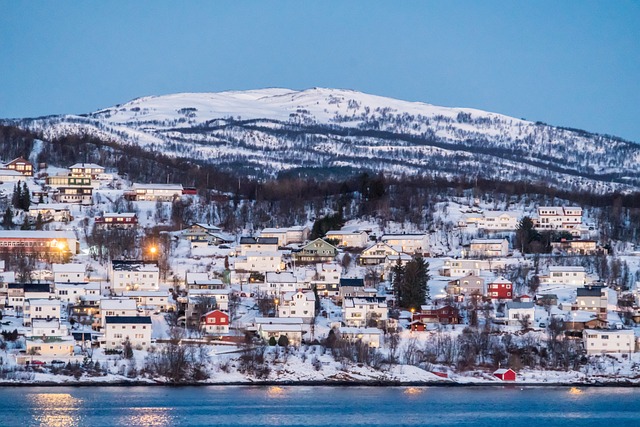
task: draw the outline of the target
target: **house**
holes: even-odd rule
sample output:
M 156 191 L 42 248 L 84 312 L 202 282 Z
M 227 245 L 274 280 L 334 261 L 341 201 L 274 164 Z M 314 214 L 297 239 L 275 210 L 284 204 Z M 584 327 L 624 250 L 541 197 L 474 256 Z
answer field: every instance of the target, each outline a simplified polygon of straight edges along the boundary
M 99 301 L 99 311 L 94 319 L 95 321 L 96 329 L 105 327 L 105 319 L 108 317 L 128 317 L 135 316 L 138 314 L 136 301 L 128 298 L 104 298 Z
M 66 264 L 52 263 L 53 281 L 56 283 L 78 283 L 85 282 L 86 280 L 85 272 L 86 268 L 85 264 L 75 263 L 68 263 Z
M 458 259 L 446 258 L 443 263 L 443 266 L 439 269 L 439 273 L 441 276 L 452 277 L 461 277 L 469 275 L 479 276 L 481 270 L 486 270 L 491 271 L 499 269 L 504 266 L 504 262 L 497 260 Z
M 74 304 L 78 303 L 81 297 L 86 296 L 89 292 L 87 288 L 91 288 L 92 295 L 101 293 L 99 283 L 91 284 L 91 287 L 88 282 L 81 282 L 75 283 L 65 282 L 63 283 L 58 283 L 54 284 L 55 297 L 64 302 Z
M 69 168 L 71 171 L 71 175 L 75 177 L 84 177 L 89 178 L 95 180 L 102 179 L 105 174 L 105 168 L 99 165 L 92 163 L 76 163 Z
M 558 296 L 555 294 L 537 294 L 535 298 L 535 301 L 536 305 L 546 307 L 557 306 L 558 304 Z
M 293 272 L 285 271 L 279 271 L 275 272 L 267 272 L 265 276 L 265 282 L 259 285 L 260 292 L 273 296 L 279 297 L 281 293 L 288 292 L 293 292 L 302 287 L 309 288 L 301 283 L 299 284 L 297 278 Z
M 591 355 L 607 353 L 623 353 L 630 354 L 636 352 L 636 338 L 633 330 L 605 330 L 585 329 L 583 332 L 583 342 L 587 355 Z
M 243 256 L 239 256 L 235 258 L 234 269 L 238 272 L 254 272 L 264 274 L 271 272 L 284 270 L 285 266 L 282 260 L 282 254 L 278 251 L 273 252 L 248 252 Z
M 241 237 L 236 255 L 245 256 L 249 253 L 278 253 L 278 238 L 272 237 Z
M 500 300 L 505 299 L 509 299 L 509 300 L 513 298 L 513 283 L 501 277 L 500 277 L 490 282 L 487 286 L 487 297 Z
M 516 381 L 516 376 L 517 378 L 516 372 L 511 369 L 508 369 L 503 368 L 496 370 L 493 374 L 495 377 L 503 381 Z
M 548 276 L 540 276 L 540 280 L 541 284 L 552 284 L 574 286 L 584 286 L 587 282 L 587 276 L 584 267 L 580 266 L 550 266 L 548 270 Z
M 534 218 L 534 225 L 537 229 L 544 230 L 561 230 L 570 231 L 578 229 L 582 223 L 582 208 L 578 207 L 538 207 L 537 212 L 537 218 Z
M 585 286 L 577 289 L 576 296 L 576 300 L 574 305 L 572 305 L 572 310 L 583 310 L 595 312 L 600 319 L 606 320 L 608 310 L 610 307 L 615 310 L 617 305 L 617 296 L 612 289 L 602 286 Z
M 526 327 L 531 327 L 535 319 L 535 307 L 533 302 L 518 302 L 510 301 L 506 303 L 506 312 L 507 322 L 509 326 L 523 326 L 523 324 L 526 320 Z
M 554 252 L 559 253 L 564 253 L 568 255 L 605 255 L 609 252 L 604 248 L 597 244 L 596 240 L 580 240 L 582 239 L 571 240 L 561 239 L 561 241 L 551 243 Z
M 200 323 L 201 330 L 206 334 L 213 335 L 221 335 L 229 333 L 229 315 L 219 310 L 213 310 L 208 312 L 201 316 Z
M 69 333 L 67 325 L 62 324 L 59 318 L 51 318 L 49 319 L 32 319 L 31 324 L 31 329 L 24 335 L 31 337 L 66 337 Z
M 346 297 L 343 302 L 342 316 L 342 320 L 347 326 L 360 327 L 365 327 L 372 323 L 385 322 L 388 320 L 388 309 L 385 297 Z
M 23 326 L 30 326 L 35 319 L 43 319 L 47 320 L 54 319 L 59 319 L 61 315 L 61 301 L 54 299 L 25 299 L 23 307 Z
M 25 179 L 25 175 L 20 172 L 13 169 L 4 168 L 0 168 L 0 183 L 14 182 L 19 182 Z
M 128 291 L 123 293 L 124 297 L 135 300 L 138 311 L 145 311 L 149 312 L 166 311 L 170 308 L 169 298 L 169 294 L 167 293 L 152 291 Z
M 338 248 L 319 238 L 305 245 L 299 250 L 292 253 L 292 257 L 296 263 L 324 263 L 333 261 L 338 253 Z
M 429 242 L 427 234 L 384 234 L 380 239 L 380 241 L 392 247 L 398 251 L 408 254 L 429 255 Z
M 183 230 L 182 234 L 185 239 L 192 241 L 200 241 L 213 242 L 213 236 L 218 233 L 221 233 L 221 228 L 211 224 L 203 223 L 196 223 Z
M 33 164 L 27 160 L 22 157 L 18 157 L 5 165 L 5 168 L 17 171 L 26 176 L 33 176 L 34 170 Z
M 310 279 L 310 285 L 315 287 L 319 296 L 335 299 L 339 299 L 339 283 L 341 276 L 341 272 L 342 268 L 336 263 L 318 263 L 312 276 Z
M 399 256 L 401 252 L 396 249 L 383 242 L 379 242 L 370 246 L 363 251 L 358 258 L 359 264 L 364 266 L 379 265 L 385 263 L 388 256 Z
M 225 287 L 224 283 L 219 279 L 207 279 L 205 280 L 192 280 L 187 283 L 187 289 L 205 289 L 209 290 L 218 289 L 224 289 Z
M 380 346 L 382 332 L 380 329 L 368 327 L 361 328 L 349 327 L 341 327 L 339 330 L 339 337 L 349 342 L 354 343 L 359 341 L 367 345 L 371 348 L 379 348 Z
M 83 205 L 93 205 L 93 187 L 89 186 L 73 185 L 75 186 L 64 186 L 58 187 L 57 191 L 52 195 L 55 202 L 62 203 L 71 203 Z
M 303 328 L 303 320 L 300 318 L 256 318 L 254 322 L 255 323 L 258 335 L 267 343 L 273 337 L 277 342 L 282 335 L 287 337 L 290 345 L 297 346 L 302 342 Z
M 54 204 L 56 203 L 48 204 L 43 203 L 39 204 L 31 205 L 29 209 L 29 217 L 35 221 L 39 214 L 44 222 L 54 221 L 55 222 L 68 222 L 73 219 L 68 204 Z
M 103 216 L 95 218 L 95 225 L 99 228 L 123 228 L 125 229 L 130 228 L 134 228 L 138 226 L 138 218 L 136 213 L 105 213 Z
M 227 288 L 223 289 L 189 289 L 187 296 L 178 298 L 178 302 L 184 305 L 185 313 L 185 320 L 188 325 L 195 326 L 199 324 L 200 316 L 210 311 L 217 309 L 226 312 L 229 310 L 229 298 L 230 290 Z
M 410 331 L 415 332 L 423 332 L 427 330 L 427 324 L 424 322 L 420 320 L 415 320 L 409 323 L 409 325 Z
M 73 232 L 63 231 L 27 230 L 0 230 L 0 252 L 10 252 L 19 249 L 26 253 L 78 254 L 80 251 L 80 245 L 78 239 Z
M 131 191 L 125 192 L 125 198 L 138 201 L 154 201 L 169 202 L 177 197 L 181 197 L 183 190 L 183 186 L 180 184 L 150 184 L 134 183 Z
M 64 187 L 87 186 L 91 186 L 91 179 L 86 177 L 76 177 L 66 174 L 61 175 L 47 176 L 45 180 L 47 186 L 57 188 Z
M 345 298 L 356 297 L 373 297 L 377 295 L 377 290 L 372 288 L 365 287 L 364 279 L 360 278 L 341 278 L 339 282 L 339 290 L 338 303 L 341 303 Z
M 26 350 L 27 354 L 44 356 L 49 357 L 63 357 L 72 356 L 74 353 L 75 340 L 71 336 L 59 337 L 37 337 L 33 336 L 26 339 Z
M 110 316 L 105 317 L 104 340 L 106 350 L 120 350 L 127 339 L 133 348 L 140 348 L 145 349 L 149 347 L 151 343 L 152 327 L 151 317 L 147 316 L 120 316 L 116 317 Z
M 460 318 L 458 309 L 450 305 L 439 306 L 437 305 L 422 305 L 420 308 L 420 312 L 413 314 L 412 321 L 420 321 L 424 323 L 456 324 L 460 323 Z
M 309 233 L 309 228 L 305 226 L 294 226 L 296 227 L 284 228 L 266 228 L 261 231 L 260 236 L 262 238 L 274 238 L 278 240 L 278 246 L 286 246 L 293 243 L 303 243 L 308 239 Z
M 21 314 L 26 300 L 29 299 L 48 299 L 53 297 L 49 283 L 9 283 L 7 286 L 7 306 L 15 309 L 16 313 Z
M 467 296 L 476 295 L 485 296 L 485 280 L 479 276 L 471 274 L 460 278 L 449 281 L 445 289 L 448 295 L 462 295 Z
M 575 310 L 568 314 L 564 323 L 565 330 L 575 336 L 577 332 L 581 336 L 582 331 L 589 329 L 603 329 L 608 327 L 608 322 L 604 319 L 598 317 L 597 313 L 583 310 Z
M 477 228 L 482 230 L 491 231 L 507 231 L 516 230 L 518 225 L 518 217 L 513 213 L 501 211 L 486 211 L 477 223 Z
M 338 247 L 359 248 L 363 248 L 367 246 L 369 242 L 369 236 L 367 232 L 355 230 L 356 231 L 347 231 L 342 230 L 338 231 L 330 231 L 326 233 L 325 238 L 327 240 L 334 241 Z
M 315 316 L 315 309 L 316 299 L 313 292 L 306 292 L 298 291 L 296 292 L 286 292 L 281 298 L 277 307 L 278 317 L 282 318 L 291 317 L 298 317 L 303 319 L 303 322 L 308 324 L 312 322 Z
M 509 253 L 509 243 L 507 239 L 473 239 L 470 243 L 468 257 L 506 257 Z
M 157 291 L 159 288 L 159 267 L 157 261 L 131 260 L 113 260 L 110 266 L 110 273 L 112 289 L 116 294 L 121 294 L 126 291 L 135 291 L 139 290 L 146 291 Z

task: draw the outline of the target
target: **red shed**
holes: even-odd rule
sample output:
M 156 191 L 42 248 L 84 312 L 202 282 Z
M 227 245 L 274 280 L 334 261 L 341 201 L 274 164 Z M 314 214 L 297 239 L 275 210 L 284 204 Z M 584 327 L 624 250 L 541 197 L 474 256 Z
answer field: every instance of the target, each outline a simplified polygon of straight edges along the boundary
M 515 381 L 516 379 L 516 372 L 509 368 L 509 369 L 502 368 L 500 369 L 499 369 L 494 372 L 494 376 L 498 378 L 503 381 Z
M 412 331 L 417 331 L 421 332 L 426 331 L 426 324 L 423 322 L 419 320 L 416 320 L 409 323 L 410 329 Z

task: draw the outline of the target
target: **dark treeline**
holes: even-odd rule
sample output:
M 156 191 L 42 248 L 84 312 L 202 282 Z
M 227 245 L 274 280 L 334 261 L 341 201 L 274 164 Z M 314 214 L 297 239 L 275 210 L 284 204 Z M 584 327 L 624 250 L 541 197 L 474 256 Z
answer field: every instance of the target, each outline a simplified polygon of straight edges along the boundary
M 65 167 L 77 162 L 92 162 L 100 164 L 135 182 L 170 182 L 198 188 L 205 203 L 228 200 L 214 197 L 216 192 L 229 194 L 230 202 L 209 210 L 209 220 L 219 222 L 231 228 L 252 224 L 256 227 L 273 226 L 286 226 L 340 212 L 344 220 L 371 217 L 383 222 L 390 221 L 407 222 L 421 229 L 434 228 L 433 215 L 436 203 L 450 201 L 454 197 L 480 198 L 487 200 L 500 200 L 502 207 L 525 200 L 539 204 L 570 204 L 594 209 L 605 241 L 611 239 L 627 239 L 634 242 L 640 239 L 637 225 L 640 221 L 640 192 L 600 194 L 586 191 L 569 191 L 538 183 L 460 176 L 449 179 L 425 175 L 394 176 L 356 171 L 350 176 L 343 171 L 337 176 L 319 174 L 322 178 L 301 174 L 285 174 L 273 179 L 252 179 L 242 174 L 242 165 L 237 171 L 227 170 L 223 171 L 203 161 L 172 157 L 136 146 L 122 144 L 88 135 L 67 135 L 44 143 L 37 161 Z M 33 148 L 33 140 L 41 135 L 11 126 L 0 126 L 0 147 L 7 157 L 28 156 Z

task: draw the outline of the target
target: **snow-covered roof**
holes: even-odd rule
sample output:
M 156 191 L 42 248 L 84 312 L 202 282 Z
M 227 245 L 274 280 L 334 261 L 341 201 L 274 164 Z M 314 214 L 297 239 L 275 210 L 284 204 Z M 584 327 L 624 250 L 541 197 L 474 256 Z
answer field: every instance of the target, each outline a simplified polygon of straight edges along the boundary
M 119 309 L 124 310 L 136 310 L 136 301 L 132 299 L 126 298 L 120 298 L 116 299 L 102 299 L 100 302 L 100 306 L 102 310 L 115 310 Z
M 297 279 L 293 272 L 285 271 L 280 272 L 267 272 L 265 280 L 266 283 L 297 283 Z
M 25 304 L 28 304 L 34 306 L 60 306 L 62 301 L 55 299 L 33 298 L 32 298 L 25 301 Z
M 52 266 L 52 271 L 55 273 L 84 273 L 86 269 L 85 264 L 73 263 L 64 264 L 54 263 Z
M 298 324 L 260 324 L 259 329 L 269 332 L 302 332 L 302 326 Z
M 25 175 L 21 173 L 14 169 L 0 168 L 0 176 L 18 176 L 22 177 Z
M 44 203 L 40 204 L 32 204 L 29 209 L 30 211 L 47 210 L 59 211 L 66 210 L 70 210 L 69 205 L 61 203 Z
M 581 266 L 551 266 L 548 268 L 549 272 L 585 272 L 585 268 Z
M 76 239 L 75 233 L 68 231 L 58 231 L 36 230 L 0 230 L 0 238 L 28 239 Z
M 269 324 L 276 324 L 280 325 L 287 324 L 298 324 L 300 325 L 304 323 L 303 319 L 299 317 L 289 317 L 285 318 L 273 317 L 256 317 L 254 320 L 254 324 L 258 325 Z
M 520 302 L 510 301 L 506 303 L 506 308 L 509 310 L 516 309 L 514 310 L 527 309 L 534 309 L 534 303 L 532 302 Z
M 105 213 L 103 216 L 103 218 L 133 218 L 137 216 L 137 214 L 135 213 Z
M 131 189 L 138 190 L 162 190 L 177 191 L 182 192 L 183 188 L 182 184 L 162 184 L 154 183 L 152 184 L 134 183 Z
M 505 239 L 472 239 L 470 243 L 473 244 L 501 244 L 507 240 Z
M 364 328 L 350 327 L 340 327 L 341 328 L 339 330 L 341 334 L 358 335 L 356 334 L 371 335 L 379 335 L 381 334 L 381 330 L 371 327 Z
M 168 293 L 164 292 L 148 291 L 128 291 L 123 293 L 123 296 L 128 297 L 168 297 Z
M 69 169 L 104 169 L 104 167 L 97 164 L 91 163 L 77 163 L 69 167 Z

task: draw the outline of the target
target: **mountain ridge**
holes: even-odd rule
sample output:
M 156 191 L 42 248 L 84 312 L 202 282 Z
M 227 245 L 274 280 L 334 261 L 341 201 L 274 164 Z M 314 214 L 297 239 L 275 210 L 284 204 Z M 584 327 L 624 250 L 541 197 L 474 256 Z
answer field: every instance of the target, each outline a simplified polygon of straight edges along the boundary
M 640 145 L 620 138 L 534 122 L 471 108 L 444 107 L 377 96 L 346 89 L 314 88 L 299 91 L 283 88 L 268 88 L 245 91 L 186 93 L 140 97 L 122 104 L 81 115 L 64 115 L 6 121 L 26 129 L 39 131 L 46 140 L 70 134 L 88 134 L 182 158 L 189 158 L 218 166 L 225 170 L 239 169 L 258 178 L 268 178 L 300 168 L 315 169 L 342 167 L 396 175 L 417 174 L 451 177 L 462 175 L 507 180 L 522 180 L 597 192 L 635 190 L 640 188 Z

